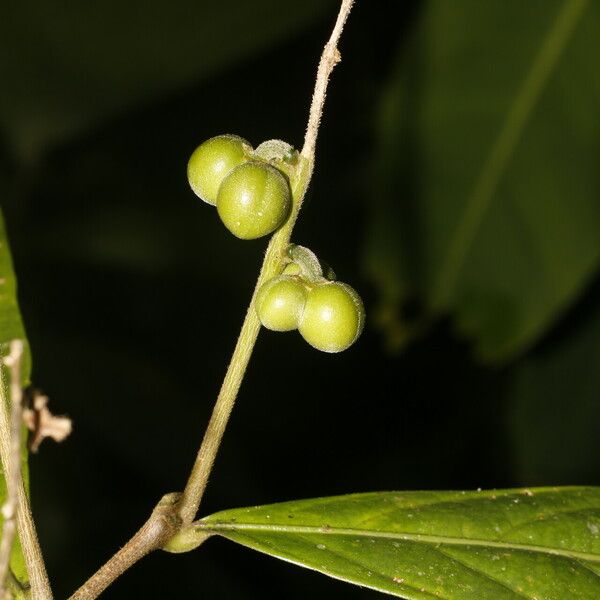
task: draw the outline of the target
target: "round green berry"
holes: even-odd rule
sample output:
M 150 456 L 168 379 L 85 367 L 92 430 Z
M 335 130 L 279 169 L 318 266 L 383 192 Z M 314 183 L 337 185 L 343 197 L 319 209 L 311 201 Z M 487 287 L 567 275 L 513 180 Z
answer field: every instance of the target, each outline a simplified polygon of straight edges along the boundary
M 304 309 L 299 321 L 298 329 L 303 338 L 312 346 L 321 351 L 332 353 L 343 351 L 352 345 L 360 335 L 364 324 L 364 308 L 358 293 L 350 286 L 340 282 L 330 282 L 315 287 L 308 293 Z
M 254 239 L 270 234 L 281 226 L 288 217 L 291 209 L 291 193 L 288 181 L 280 171 L 267 163 L 256 161 L 250 161 L 233 169 L 223 181 L 217 196 L 217 208 L 220 218 L 228 229 L 237 237 L 243 239 Z
M 257 294 L 255 306 L 262 325 L 273 331 L 290 331 L 297 328 L 299 319 L 304 309 L 307 293 L 305 286 L 296 278 L 285 276 L 281 276 L 270 280 L 261 286 Z
M 252 151 L 251 145 L 241 137 L 233 135 L 221 135 L 209 139 L 200 145 L 192 154 L 189 160 L 187 168 L 188 181 L 193 191 L 204 201 L 212 205 L 216 204 L 218 191 L 224 178 L 236 167 L 247 161 L 247 157 Z

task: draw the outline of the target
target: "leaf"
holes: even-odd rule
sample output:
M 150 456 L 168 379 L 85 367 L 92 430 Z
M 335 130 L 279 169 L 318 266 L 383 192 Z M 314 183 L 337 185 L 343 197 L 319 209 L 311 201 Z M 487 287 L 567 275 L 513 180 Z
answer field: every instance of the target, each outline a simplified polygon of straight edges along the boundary
M 600 287 L 596 286 L 596 293 L 591 296 L 590 307 L 580 309 L 579 319 L 561 335 L 521 362 L 516 369 L 510 409 L 510 422 L 513 441 L 515 466 L 520 480 L 540 484 L 551 482 L 577 482 L 593 481 L 600 471 L 600 446 L 598 442 L 598 425 L 600 421 L 600 343 L 600 308 L 598 303 Z
M 473 0 L 456 3 L 434 0 L 426 4 L 408 48 L 402 47 L 391 79 L 383 96 L 379 124 L 379 151 L 375 159 L 371 225 L 366 245 L 365 267 L 380 290 L 385 325 L 395 334 L 388 315 L 397 315 L 408 298 L 416 297 L 424 306 L 427 317 L 450 313 L 461 332 L 473 339 L 479 356 L 492 361 L 505 361 L 529 348 L 573 301 L 595 273 L 600 262 L 600 198 L 598 194 L 596 158 L 600 147 L 600 72 L 589 56 L 600 47 L 600 4 L 583 0 L 483 3 Z
M 408 599 L 479 600 L 483 598 L 556 600 L 600 598 L 600 487 L 567 487 L 468 492 L 380 492 L 296 501 L 220 512 L 201 520 L 196 530 L 198 537 L 213 533 L 270 555 L 320 572 L 342 580 Z
M 16 279 L 14 274 L 11 257 L 2 214 L 0 211 L 0 356 L 6 356 L 8 349 L 8 343 L 14 339 L 26 339 L 17 299 Z M 17 540 L 13 547 L 10 566 L 15 577 L 23 584 L 29 581 L 21 548 Z M 30 363 L 29 351 L 27 349 L 22 368 L 23 384 L 29 383 Z M 28 478 L 27 449 L 24 441 L 22 456 L 22 468 L 24 480 L 27 486 Z M 7 387 L 8 379 L 4 370 L 0 377 L 0 385 L 3 386 L 0 401 L 4 400 L 8 393 Z M 3 474 L 0 477 L 0 506 L 3 506 L 6 498 L 6 485 Z M 2 516 L 0 512 L 0 529 L 2 525 Z
M 201 81 L 240 59 L 287 38 L 327 10 L 332 3 L 318 0 L 306 0 L 283 9 L 279 0 L 227 0 L 209 3 L 192 0 L 175 0 L 167 4 L 157 0 L 78 2 L 34 0 L 28 3 L 10 2 L 4 8 L 0 26 L 0 72 L 3 91 L 0 97 L 0 127 L 8 136 L 19 155 L 28 159 L 46 145 L 70 137 L 87 130 L 98 122 L 140 103 L 147 103 L 167 93 Z
M 3 219 L 0 212 L 0 344 L 4 344 L 9 342 L 14 339 L 24 339 L 25 335 L 17 300 L 16 287 L 16 280 L 13 270 L 11 257 Z

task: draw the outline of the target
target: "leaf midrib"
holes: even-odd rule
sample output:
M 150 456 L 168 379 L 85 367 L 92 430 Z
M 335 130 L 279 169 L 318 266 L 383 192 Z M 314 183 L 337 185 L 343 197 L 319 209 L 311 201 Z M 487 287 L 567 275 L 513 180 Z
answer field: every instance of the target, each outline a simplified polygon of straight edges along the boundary
M 521 138 L 523 132 L 554 70 L 585 11 L 589 0 L 565 0 L 544 38 L 531 66 L 525 76 L 507 113 L 500 130 L 481 169 L 469 196 L 462 216 L 452 236 L 434 286 L 434 305 L 440 307 L 450 298 L 461 269 L 497 187 Z
M 475 546 L 533 552 L 579 560 L 600 563 L 600 554 L 596 554 L 535 545 L 470 538 L 409 533 L 405 532 L 378 531 L 350 528 L 346 528 L 268 524 L 204 522 L 198 525 L 197 531 L 209 532 L 226 535 L 224 532 L 257 532 L 283 534 L 329 535 L 364 537 L 369 538 L 386 539 L 436 545 L 440 544 L 462 546 Z

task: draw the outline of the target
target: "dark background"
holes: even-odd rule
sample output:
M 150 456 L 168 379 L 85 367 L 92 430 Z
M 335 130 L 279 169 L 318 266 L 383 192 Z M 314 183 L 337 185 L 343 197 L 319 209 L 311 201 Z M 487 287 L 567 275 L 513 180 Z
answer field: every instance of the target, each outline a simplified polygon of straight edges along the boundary
M 30 461 L 34 510 L 56 597 L 65 597 L 115 551 L 142 522 L 164 492 L 181 490 L 203 433 L 253 287 L 266 241 L 240 242 L 225 232 L 214 210 L 200 202 L 188 188 L 184 170 L 190 153 L 204 139 L 222 133 L 237 133 L 255 144 L 278 137 L 301 147 L 317 60 L 335 17 L 336 2 L 306 3 L 298 20 L 280 15 L 300 6 L 257 2 L 255 20 L 247 16 L 244 42 L 226 20 L 202 23 L 209 11 L 234 13 L 242 2 L 226 2 L 221 10 L 201 2 L 147 3 L 156 20 L 114 3 L 98 2 L 90 9 L 67 2 L 18 7 L 9 2 L 8 46 L 1 60 L 6 75 L 1 104 L 0 157 L 3 208 L 19 283 L 19 298 L 34 360 L 33 381 L 50 395 L 53 410 L 73 418 L 74 434 L 60 446 L 47 441 Z M 360 342 L 342 355 L 329 355 L 310 350 L 297 334 L 261 333 L 201 509 L 202 515 L 232 507 L 368 490 L 500 487 L 551 484 L 600 484 L 600 457 L 595 437 L 600 389 L 597 310 L 600 288 L 592 266 L 534 340 L 499 360 L 481 360 L 471 338 L 455 331 L 450 310 L 437 314 L 420 333 L 392 351 L 381 332 L 382 294 L 365 261 L 375 192 L 399 184 L 394 178 L 380 180 L 378 164 L 386 150 L 379 133 L 381 99 L 429 3 L 358 1 L 341 44 L 343 60 L 333 76 L 318 144 L 316 173 L 294 237 L 333 265 L 339 277 L 361 291 L 370 318 Z M 374 598 L 378 596 L 215 539 L 194 552 L 179 556 L 158 552 L 140 562 L 105 594 L 107 598 L 295 598 L 318 597 Z M 420 323 L 426 301 L 413 291 L 394 306 L 408 323 Z M 469 131 L 455 149 L 469 144 Z M 577 147 L 566 160 L 578 162 Z M 195 36 L 213 36 L 204 45 Z

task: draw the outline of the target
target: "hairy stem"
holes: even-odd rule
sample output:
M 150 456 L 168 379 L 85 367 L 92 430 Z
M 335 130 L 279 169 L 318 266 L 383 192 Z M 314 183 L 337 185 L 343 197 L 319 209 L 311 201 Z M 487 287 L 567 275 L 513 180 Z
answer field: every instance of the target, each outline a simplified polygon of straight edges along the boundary
M 290 240 L 291 233 L 311 177 L 312 169 L 312 162 L 301 157 L 296 176 L 292 182 L 293 212 L 286 224 L 272 237 L 267 249 L 261 270 L 227 371 L 211 417 L 181 499 L 180 510 L 183 526 L 188 525 L 193 521 L 205 490 L 210 473 L 255 344 L 261 326 L 254 307 L 254 300 L 258 290 L 266 281 L 279 274 Z
M 306 159 L 314 160 L 316 143 L 330 76 L 336 64 L 342 59 L 337 46 L 342 32 L 355 0 L 343 0 L 329 40 L 323 50 L 318 68 L 306 132 L 302 154 Z
M 126 570 L 141 558 L 153 550 L 163 547 L 182 528 L 191 524 L 199 508 L 219 448 L 257 339 L 260 328 L 260 324 L 254 308 L 254 301 L 257 291 L 265 281 L 279 274 L 301 206 L 312 176 L 316 144 L 330 74 L 340 58 L 337 45 L 354 0 L 342 0 L 338 16 L 330 38 L 323 51 L 318 69 L 304 144 L 294 171 L 290 178 L 293 201 L 292 212 L 286 224 L 273 235 L 268 245 L 257 282 L 230 362 L 205 433 L 184 490 L 180 497 L 167 509 L 168 517 L 157 509 L 146 523 L 123 548 L 102 567 L 72 596 L 70 600 L 92 600 Z
M 0 380 L 0 454 L 7 485 L 7 500 L 2 509 L 4 520 L 0 550 L 0 591 L 4 592 L 4 587 L 9 571 L 10 556 L 15 535 L 15 523 L 21 544 L 31 588 L 31 599 L 36 600 L 50 600 L 52 596 L 43 558 L 22 477 L 21 458 L 22 401 L 21 366 L 25 346 L 21 340 L 13 340 L 10 345 L 10 352 L 4 361 L 10 372 L 10 391 L 9 398 L 5 397 L 5 389 L 4 382 Z
M 2 461 L 6 484 L 6 500 L 2 508 L 2 516 L 4 520 L 0 542 L 0 598 L 4 597 L 7 587 L 11 553 L 16 532 L 16 518 L 18 507 L 18 491 L 20 482 L 21 466 L 21 456 L 20 452 L 21 440 L 21 419 L 22 415 L 20 381 L 20 364 L 23 351 L 23 344 L 21 340 L 16 340 L 11 343 L 9 354 L 3 362 L 11 369 L 10 398 L 10 411 L 3 406 L 1 423 L 2 427 Z M 17 377 L 17 387 L 15 388 L 13 379 Z
M 183 527 L 189 525 L 193 520 L 197 512 L 207 484 L 210 473 L 254 347 L 260 328 L 260 324 L 254 308 L 254 302 L 257 292 L 264 282 L 280 273 L 283 258 L 290 242 L 291 235 L 312 176 L 316 144 L 328 84 L 331 72 L 340 59 L 337 45 L 354 0 L 343 0 L 331 36 L 324 49 L 319 64 L 304 142 L 299 164 L 292 182 L 293 208 L 292 214 L 286 223 L 272 238 L 268 246 L 260 273 L 238 340 L 211 417 L 183 494 L 180 509 Z

